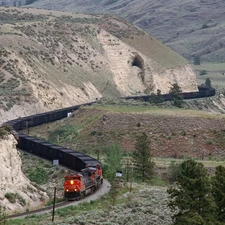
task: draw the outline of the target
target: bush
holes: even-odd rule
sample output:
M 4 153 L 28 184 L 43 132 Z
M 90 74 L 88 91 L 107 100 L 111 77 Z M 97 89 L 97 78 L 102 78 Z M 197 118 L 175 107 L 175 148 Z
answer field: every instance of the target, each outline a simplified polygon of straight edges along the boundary
M 210 27 L 206 24 L 203 24 L 202 27 L 202 29 L 205 29 Z
M 38 168 L 34 168 L 30 169 L 28 176 L 29 179 L 34 182 L 38 184 L 44 184 L 48 181 L 48 177 L 47 173 L 43 168 L 37 167 Z
M 0 127 L 0 138 L 2 138 L 8 134 L 6 130 L 4 128 Z
M 7 224 L 7 216 L 1 206 L 0 207 L 0 224 Z
M 204 75 L 207 75 L 207 71 L 205 70 L 201 70 L 199 74 L 200 76 Z
M 5 194 L 5 198 L 7 198 L 10 203 L 15 203 L 16 201 L 16 195 L 13 193 L 9 192 Z

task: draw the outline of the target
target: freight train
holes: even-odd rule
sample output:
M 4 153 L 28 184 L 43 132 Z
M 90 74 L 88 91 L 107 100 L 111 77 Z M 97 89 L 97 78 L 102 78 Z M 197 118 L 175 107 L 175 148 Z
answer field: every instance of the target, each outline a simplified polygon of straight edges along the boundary
M 77 176 L 71 175 L 65 176 L 65 181 L 64 185 L 66 198 L 72 198 L 82 197 L 91 192 L 95 191 L 99 187 L 103 180 L 101 164 L 98 160 L 92 157 L 82 153 L 40 140 L 31 136 L 25 134 L 20 131 L 27 129 L 28 132 L 30 127 L 32 127 L 62 119 L 63 118 L 68 117 L 68 115 L 78 109 L 82 105 L 76 105 L 77 106 L 68 107 L 66 108 L 38 114 L 13 120 L 7 122 L 11 128 L 13 132 L 17 133 L 18 139 L 18 143 L 17 147 L 25 151 L 51 161 L 58 160 L 59 164 L 65 166 L 71 170 L 80 172 Z M 215 89 L 209 88 L 199 87 L 199 92 L 182 93 L 182 97 L 185 99 L 191 99 L 196 98 L 209 97 L 215 95 Z M 144 101 L 149 101 L 150 96 L 134 96 L 132 97 L 127 97 L 124 99 L 135 99 L 133 100 L 141 99 Z M 163 96 L 165 101 L 169 101 L 170 99 L 169 93 Z M 96 102 L 90 102 L 91 103 L 81 104 L 83 105 L 90 105 Z M 94 181 L 92 178 L 91 169 L 94 174 Z

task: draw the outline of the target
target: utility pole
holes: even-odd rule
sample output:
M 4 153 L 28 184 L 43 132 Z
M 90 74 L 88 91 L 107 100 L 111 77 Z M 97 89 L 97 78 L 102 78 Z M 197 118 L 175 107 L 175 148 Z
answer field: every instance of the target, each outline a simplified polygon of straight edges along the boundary
M 127 157 L 127 163 L 125 164 L 126 168 L 126 179 L 128 183 L 129 181 L 129 172 L 131 174 L 130 177 L 130 193 L 132 190 L 133 176 L 133 167 L 132 160 L 130 163 L 130 161 Z M 128 170 L 131 168 L 131 171 Z
M 127 165 L 126 163 L 127 168 L 126 166 L 127 172 L 127 183 L 129 180 L 129 174 L 128 167 L 129 163 L 128 165 L 129 160 L 127 158 Z
M 131 175 L 130 188 L 130 193 L 132 191 L 132 187 L 133 179 L 133 164 L 131 164 Z

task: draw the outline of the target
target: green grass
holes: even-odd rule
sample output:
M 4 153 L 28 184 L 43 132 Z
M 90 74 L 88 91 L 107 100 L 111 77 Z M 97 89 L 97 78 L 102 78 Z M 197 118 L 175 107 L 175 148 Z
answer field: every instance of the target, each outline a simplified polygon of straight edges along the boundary
M 127 43 L 131 46 L 133 46 L 138 50 L 159 64 L 158 67 L 155 64 L 156 68 L 160 71 L 161 69 L 163 72 L 164 68 L 168 69 L 172 68 L 181 67 L 189 63 L 188 62 L 188 61 L 180 55 L 153 37 L 148 35 L 143 35 L 145 36 L 139 36 L 134 39 L 122 39 L 123 41 Z
M 189 110 L 181 108 L 164 108 L 162 111 L 162 108 L 154 107 L 149 105 L 149 107 L 143 107 L 131 106 L 111 105 L 99 106 L 93 105 L 95 106 L 88 106 L 85 108 L 95 108 L 95 109 L 108 111 L 122 113 L 144 114 L 159 115 L 173 116 L 180 117 L 195 117 L 214 118 L 224 118 L 225 116 L 225 115 L 212 114 L 207 112 L 195 110 Z
M 178 163 L 178 164 L 183 162 L 184 161 L 188 159 L 182 159 L 166 158 L 158 158 L 154 157 L 153 160 L 156 164 L 156 166 L 165 167 L 169 167 L 171 164 L 171 162 Z M 209 159 L 205 159 L 207 160 L 196 160 L 196 162 L 201 162 L 206 167 L 215 167 L 220 165 L 225 166 L 225 160 Z

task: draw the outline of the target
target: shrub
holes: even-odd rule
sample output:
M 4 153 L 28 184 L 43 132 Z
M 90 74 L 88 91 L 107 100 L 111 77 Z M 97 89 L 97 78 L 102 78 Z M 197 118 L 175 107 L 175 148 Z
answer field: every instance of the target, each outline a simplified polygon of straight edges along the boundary
M 0 127 L 0 138 L 2 138 L 6 135 L 8 134 L 6 130 L 2 127 Z
M 16 201 L 16 195 L 13 193 L 9 192 L 5 194 L 5 198 L 7 198 L 10 203 L 15 203 Z
M 40 167 L 36 167 L 38 168 L 31 168 L 28 175 L 29 179 L 34 182 L 38 184 L 45 184 L 48 180 L 47 172 L 42 168 Z
M 170 165 L 169 166 L 169 167 L 171 171 L 171 175 L 170 180 L 171 182 L 175 182 L 177 179 L 178 175 L 180 175 L 181 171 L 180 165 L 179 163 L 175 163 L 175 161 L 171 161 Z
M 202 27 L 202 29 L 205 29 L 210 27 L 206 24 L 203 24 Z
M 0 224 L 7 224 L 7 216 L 1 206 L 0 207 Z
M 199 74 L 200 76 L 208 74 L 207 73 L 207 71 L 205 70 L 201 70 Z

